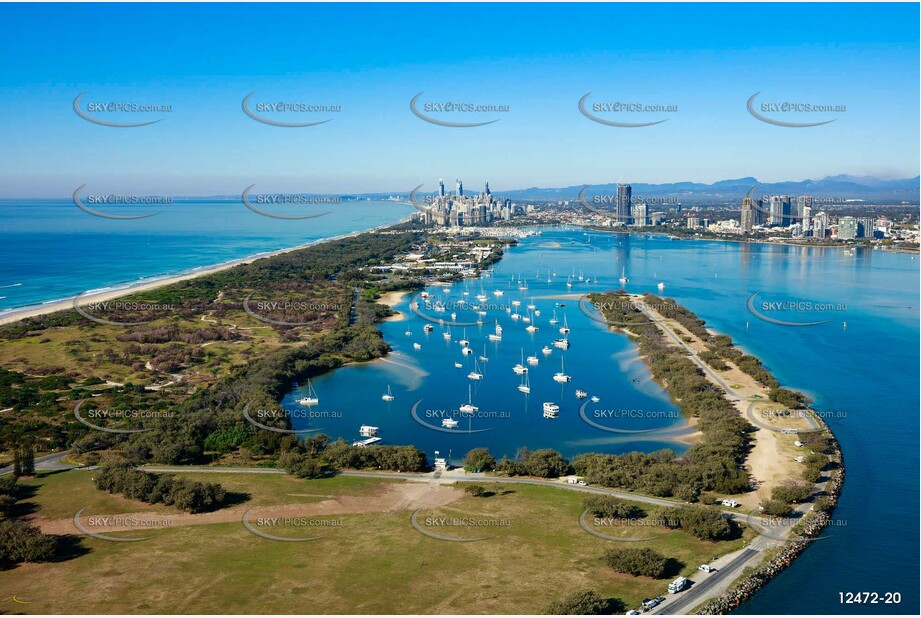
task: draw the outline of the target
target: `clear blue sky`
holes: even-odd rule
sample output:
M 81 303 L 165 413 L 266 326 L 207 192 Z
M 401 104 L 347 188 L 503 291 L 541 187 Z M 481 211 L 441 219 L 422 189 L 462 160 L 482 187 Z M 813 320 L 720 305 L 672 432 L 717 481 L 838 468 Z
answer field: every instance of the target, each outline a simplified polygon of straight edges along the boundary
M 797 180 L 840 174 L 913 177 L 919 170 L 919 8 L 917 4 L 631 5 L 267 5 L 16 5 L 0 4 L 0 87 L 3 103 L 0 197 L 67 196 L 83 182 L 100 191 L 198 195 L 235 193 L 252 183 L 265 190 L 316 192 L 407 191 L 417 184 L 458 175 L 474 190 L 488 179 L 494 189 L 627 182 L 713 181 L 751 175 L 763 181 Z M 241 112 L 241 98 L 254 90 L 258 100 L 287 100 L 343 106 L 327 125 L 299 129 L 275 128 L 251 120 Z M 765 100 L 814 102 L 848 106 L 830 125 L 805 129 L 787 129 L 757 121 L 745 110 L 746 99 L 759 90 Z M 497 124 L 458 130 L 425 123 L 409 113 L 409 100 L 422 90 L 426 99 L 510 105 Z M 124 129 L 102 127 L 78 118 L 70 105 L 81 91 L 92 101 L 120 100 L 173 105 L 172 113 L 132 116 L 165 119 L 152 127 Z M 627 121 L 670 118 L 659 126 L 627 129 L 602 126 L 578 114 L 578 99 L 591 90 L 595 100 L 678 105 L 678 113 L 633 115 Z

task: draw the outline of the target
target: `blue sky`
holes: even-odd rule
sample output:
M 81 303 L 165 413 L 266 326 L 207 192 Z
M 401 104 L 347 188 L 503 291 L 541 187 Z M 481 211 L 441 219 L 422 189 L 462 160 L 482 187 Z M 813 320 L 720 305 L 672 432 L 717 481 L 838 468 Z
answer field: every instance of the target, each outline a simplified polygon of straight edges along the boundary
M 488 179 L 493 189 L 627 182 L 713 181 L 751 175 L 768 182 L 842 174 L 913 177 L 919 170 L 919 8 L 917 4 L 515 5 L 450 4 L 374 5 L 5 5 L 0 5 L 4 34 L 0 41 L 0 88 L 5 106 L 0 154 L 0 197 L 66 196 L 84 182 L 102 192 L 177 194 L 232 194 L 255 182 L 260 190 L 316 192 L 408 191 L 417 184 L 460 176 L 474 190 Z M 309 114 L 309 120 L 333 117 L 332 122 L 308 128 L 279 128 L 258 123 L 241 113 L 241 99 L 254 90 L 258 101 L 291 101 L 342 106 L 338 114 Z M 70 106 L 82 91 L 88 100 L 170 104 L 172 113 L 98 116 L 118 121 L 163 118 L 159 124 L 137 128 L 107 128 L 79 119 Z M 510 106 L 507 114 L 433 116 L 454 121 L 502 119 L 477 128 L 449 128 L 423 122 L 410 112 L 409 100 L 422 90 L 426 101 L 459 101 Z M 837 118 L 832 124 L 808 128 L 779 127 L 756 120 L 745 109 L 747 98 L 761 90 L 761 100 L 847 105 L 846 113 L 773 116 L 797 122 Z M 615 128 L 592 122 L 580 114 L 576 103 L 591 90 L 593 102 L 623 101 L 679 106 L 675 113 L 609 115 L 604 117 L 633 123 L 668 118 L 666 123 L 644 128 Z M 302 113 L 283 119 L 303 122 Z

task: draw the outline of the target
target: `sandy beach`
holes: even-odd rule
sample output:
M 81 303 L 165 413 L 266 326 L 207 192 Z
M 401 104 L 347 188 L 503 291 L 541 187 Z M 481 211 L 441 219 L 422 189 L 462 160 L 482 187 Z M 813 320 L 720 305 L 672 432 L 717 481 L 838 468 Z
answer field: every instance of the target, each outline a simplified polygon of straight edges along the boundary
M 0 314 L 0 326 L 24 319 L 72 309 L 77 298 L 82 303 L 99 303 L 216 273 L 259 260 L 303 249 L 320 244 L 382 230 L 410 220 L 406 218 L 400 221 L 364 231 L 335 236 L 275 251 L 257 254 L 215 265 L 199 267 L 184 273 L 123 285 L 116 284 L 112 287 L 88 294 L 83 294 L 43 304 L 12 309 Z

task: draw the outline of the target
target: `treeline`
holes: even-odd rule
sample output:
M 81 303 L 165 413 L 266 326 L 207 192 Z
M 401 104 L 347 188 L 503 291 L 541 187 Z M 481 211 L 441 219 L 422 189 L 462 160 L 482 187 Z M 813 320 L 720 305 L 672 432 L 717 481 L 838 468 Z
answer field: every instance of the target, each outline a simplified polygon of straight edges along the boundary
M 2 476 L 0 480 L 0 566 L 7 567 L 23 562 L 44 562 L 54 560 L 57 556 L 59 548 L 58 537 L 43 534 L 40 529 L 14 517 L 15 506 L 21 495 L 21 489 L 14 476 Z
M 152 504 L 162 504 L 195 513 L 213 510 L 222 506 L 228 494 L 220 484 L 203 483 L 169 475 L 157 475 L 138 470 L 126 463 L 110 463 L 102 466 L 95 474 L 93 480 L 97 489 L 113 493 L 121 494 L 128 498 Z
M 322 476 L 332 470 L 349 469 L 364 469 L 406 472 L 421 472 L 428 469 L 428 463 L 425 454 L 414 446 L 379 445 L 361 446 L 354 446 L 341 439 L 331 442 L 327 436 L 320 434 L 302 442 L 288 442 L 288 449 L 279 457 L 279 466 L 285 469 L 288 473 L 300 478 L 316 478 Z

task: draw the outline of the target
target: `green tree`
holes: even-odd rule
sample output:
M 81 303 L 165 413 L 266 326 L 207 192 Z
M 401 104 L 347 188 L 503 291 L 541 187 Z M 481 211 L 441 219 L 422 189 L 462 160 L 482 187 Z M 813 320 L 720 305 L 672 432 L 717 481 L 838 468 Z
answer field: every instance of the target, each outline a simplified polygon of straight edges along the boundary
M 638 576 L 645 576 L 655 578 L 659 578 L 663 576 L 666 570 L 667 560 L 664 556 L 649 548 L 624 547 L 626 548 L 611 548 L 605 551 L 601 559 L 604 564 L 618 572 Z
M 562 599 L 552 602 L 547 608 L 546 613 L 552 615 L 603 615 L 612 613 L 609 608 L 610 602 L 591 590 L 577 590 L 570 593 Z
M 496 459 L 487 448 L 480 447 L 470 450 L 466 455 L 464 461 L 464 469 L 468 471 L 479 472 L 485 472 L 495 470 L 497 465 Z

